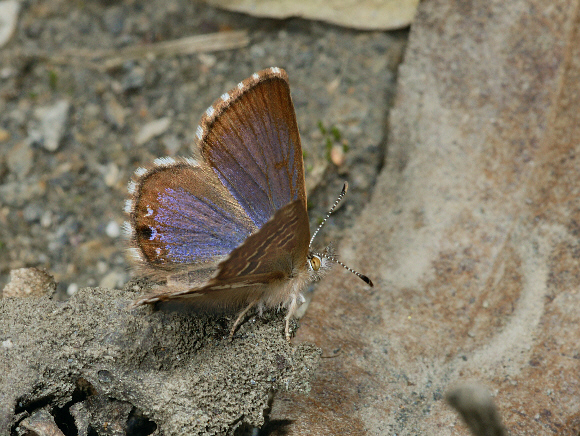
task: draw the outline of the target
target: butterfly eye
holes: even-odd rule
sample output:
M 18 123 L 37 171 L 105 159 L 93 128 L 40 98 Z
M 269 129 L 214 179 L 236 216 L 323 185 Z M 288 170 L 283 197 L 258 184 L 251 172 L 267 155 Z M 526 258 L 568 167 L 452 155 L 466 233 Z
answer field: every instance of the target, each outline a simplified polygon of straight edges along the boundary
M 320 269 L 321 265 L 321 260 L 319 256 L 315 255 L 313 255 L 311 259 L 309 259 L 310 264 L 311 268 L 315 271 L 317 271 Z

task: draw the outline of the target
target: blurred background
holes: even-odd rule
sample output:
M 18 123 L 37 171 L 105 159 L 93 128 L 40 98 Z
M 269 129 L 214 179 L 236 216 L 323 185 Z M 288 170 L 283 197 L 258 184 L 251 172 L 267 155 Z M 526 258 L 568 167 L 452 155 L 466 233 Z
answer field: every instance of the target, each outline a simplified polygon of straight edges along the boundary
M 220 2 L 178 1 L 43 1 L 0 1 L 0 159 L 0 288 L 9 280 L 9 270 L 32 266 L 46 269 L 57 281 L 59 298 L 65 298 L 84 286 L 120 287 L 131 278 L 122 231 L 127 182 L 137 167 L 150 165 L 159 156 L 190 156 L 195 145 L 194 133 L 202 112 L 219 96 L 256 71 L 275 65 L 287 70 L 302 137 L 312 226 L 318 224 L 340 191 L 344 180 L 351 186 L 346 200 L 319 237 L 320 246 L 340 239 L 341 229 L 352 224 L 369 197 L 384 158 L 388 108 L 394 92 L 396 73 L 408 37 L 406 30 L 390 30 L 409 26 L 417 2 L 374 3 L 324 2 L 279 2 L 223 3 L 244 12 L 226 10 Z

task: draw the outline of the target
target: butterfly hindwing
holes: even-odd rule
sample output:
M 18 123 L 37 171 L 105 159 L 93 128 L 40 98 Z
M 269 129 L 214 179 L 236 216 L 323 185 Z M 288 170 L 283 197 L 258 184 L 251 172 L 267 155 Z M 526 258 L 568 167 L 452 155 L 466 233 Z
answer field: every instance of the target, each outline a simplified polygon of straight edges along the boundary
M 302 200 L 297 200 L 280 209 L 260 230 L 251 235 L 224 260 L 218 265 L 217 270 L 213 277 L 204 284 L 188 288 L 181 287 L 170 293 L 151 294 L 140 300 L 137 304 L 147 303 L 192 297 L 203 295 L 210 297 L 215 293 L 228 290 L 243 295 L 254 292 L 253 295 L 259 294 L 262 285 L 272 286 L 278 283 L 288 282 L 305 271 L 309 239 L 308 217 Z M 192 301 L 205 301 L 194 298 Z
M 192 265 L 221 260 L 242 243 L 249 235 L 258 230 L 237 202 L 219 182 L 211 170 L 187 161 L 177 161 L 170 165 L 157 167 L 143 175 L 138 181 L 138 186 L 131 214 L 134 240 L 145 263 L 150 267 L 171 270 L 183 265 Z

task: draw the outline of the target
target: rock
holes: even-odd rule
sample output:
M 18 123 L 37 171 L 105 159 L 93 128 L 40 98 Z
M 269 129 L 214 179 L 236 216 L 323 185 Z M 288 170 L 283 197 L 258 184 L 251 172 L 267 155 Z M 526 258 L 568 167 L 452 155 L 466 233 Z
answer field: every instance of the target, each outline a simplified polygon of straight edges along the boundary
M 6 161 L 9 171 L 17 176 L 18 180 L 24 178 L 29 172 L 32 167 L 34 154 L 32 149 L 26 141 L 21 141 L 13 146 L 8 153 Z
M 79 287 L 77 283 L 70 283 L 67 288 L 66 291 L 67 295 L 70 296 L 74 295 L 77 291 L 78 291 Z
M 0 357 L 0 390 L 2 397 L 0 408 L 0 434 L 9 434 L 16 408 L 35 414 L 40 406 L 61 407 L 67 403 L 77 426 L 78 433 L 69 428 L 68 434 L 86 434 L 87 426 L 104 431 L 102 424 L 110 420 L 116 429 L 133 422 L 136 417 L 147 430 L 137 434 L 149 434 L 154 430 L 163 435 L 199 434 L 216 435 L 231 434 L 240 426 L 262 426 L 271 394 L 279 389 L 304 392 L 309 390 L 308 380 L 319 361 L 319 350 L 308 344 L 291 345 L 285 340 L 283 315 L 268 311 L 261 319 L 243 324 L 232 343 L 228 338 L 229 325 L 225 319 L 183 313 L 154 311 L 150 308 L 131 308 L 135 295 L 129 290 L 115 291 L 96 288 L 83 288 L 64 303 L 46 297 L 39 299 L 0 299 L 0 328 L 4 341 L 10 340 L 11 346 L 2 346 Z M 62 430 L 71 423 L 62 419 L 55 424 Z M 74 396 L 72 392 L 83 392 L 84 396 Z
M 105 11 L 103 20 L 106 30 L 117 37 L 123 30 L 126 15 L 122 6 L 112 6 Z
M 33 223 L 40 222 L 41 219 L 44 213 L 44 209 L 40 204 L 34 203 L 30 203 L 24 208 L 23 213 L 23 217 L 26 222 L 30 224 Z
M 508 434 L 578 434 L 580 412 L 578 359 L 580 290 L 580 163 L 578 157 L 580 140 L 578 77 L 580 73 L 576 4 L 568 3 L 551 17 L 548 31 L 541 17 L 528 11 L 541 3 L 508 4 L 509 32 L 502 17 L 492 17 L 490 3 L 473 3 L 468 15 L 457 3 L 422 2 L 399 73 L 396 99 L 388 121 L 388 142 L 381 174 L 372 188 L 372 198 L 337 249 L 341 260 L 369 275 L 376 285 L 370 290 L 338 268 L 319 284 L 295 339 L 316 343 L 332 358 L 323 359 L 308 398 L 280 395 L 274 400 L 270 418 L 291 423 L 284 428 L 284 435 L 379 434 L 459 435 L 467 432 L 442 397 L 451 384 L 474 379 L 495 393 L 495 401 Z
M 115 185 L 119 179 L 120 172 L 119 168 L 115 163 L 111 162 L 104 169 L 104 177 L 105 185 L 109 187 L 111 187 L 115 186 Z
M 93 395 L 83 402 L 84 403 L 91 418 L 92 426 L 98 435 L 122 436 L 127 434 L 128 418 L 133 407 L 131 403 L 110 398 L 104 395 Z M 99 371 L 98 375 L 108 372 L 109 371 Z M 100 381 L 106 383 L 103 377 L 99 377 Z
M 2 297 L 38 297 L 46 295 L 52 295 L 56 290 L 56 284 L 53 277 L 45 271 L 34 268 L 21 268 L 10 271 L 10 282 L 4 288 L 2 292 Z
M 112 93 L 108 93 L 104 96 L 105 106 L 105 119 L 112 125 L 117 129 L 122 129 L 125 125 L 125 118 L 126 110 L 117 100 Z
M 40 223 L 43 228 L 48 228 L 52 225 L 54 221 L 54 217 L 52 211 L 48 210 L 45 210 L 40 219 Z
M 9 140 L 11 135 L 9 131 L 4 129 L 0 128 L 0 142 L 5 142 Z M 1 72 L 0 75 L 1 77 Z
M 127 281 L 125 274 L 115 271 L 111 271 L 102 278 L 99 284 L 100 287 L 105 288 L 112 289 L 116 289 L 120 287 Z
M 116 221 L 112 220 L 107 225 L 105 231 L 107 235 L 111 238 L 117 238 L 120 236 L 121 232 L 120 227 Z
M 31 143 L 40 145 L 47 150 L 53 152 L 57 150 L 65 132 L 70 106 L 69 102 L 65 100 L 61 100 L 50 106 L 41 107 L 35 109 L 34 114 L 38 122 L 33 124 L 33 128 L 29 128 L 29 139 Z
M 18 15 L 20 8 L 20 2 L 13 0 L 0 1 L 0 48 L 7 44 L 16 29 L 18 21 Z
M 27 181 L 15 182 L 11 182 L 0 185 L 0 204 L 4 204 L 18 208 L 21 208 L 27 204 L 27 202 L 34 198 L 38 198 L 46 194 L 46 184 L 36 180 L 25 180 Z
M 342 166 L 345 162 L 346 158 L 343 145 L 339 145 L 335 144 L 336 145 L 333 145 L 330 151 L 330 158 L 333 164 L 337 166 Z
M 121 84 L 121 88 L 123 92 L 127 92 L 132 91 L 139 89 L 143 87 L 145 83 L 145 70 L 141 67 L 136 66 L 131 69 L 128 74 L 125 75 Z
M 65 436 L 57 426 L 53 416 L 45 409 L 41 409 L 34 412 L 22 421 L 19 426 L 29 430 L 33 434 L 39 436 Z
M 148 123 L 143 126 L 137 135 L 135 140 L 135 144 L 139 146 L 144 144 L 151 139 L 158 136 L 162 134 L 169 128 L 171 121 L 170 117 L 165 117 Z
M 9 349 L 13 348 L 14 344 L 13 343 L 10 339 L 8 339 L 4 341 L 3 340 L 1 344 L 3 348 L 5 348 Z

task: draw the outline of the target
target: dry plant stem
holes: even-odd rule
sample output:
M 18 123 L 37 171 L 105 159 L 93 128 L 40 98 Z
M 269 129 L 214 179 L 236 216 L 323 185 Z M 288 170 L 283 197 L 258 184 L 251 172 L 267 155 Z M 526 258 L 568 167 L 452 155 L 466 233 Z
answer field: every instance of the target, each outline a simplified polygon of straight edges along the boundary
M 248 34 L 246 30 L 241 30 L 190 36 L 173 40 L 143 45 L 135 45 L 126 47 L 120 50 L 106 50 L 72 49 L 62 51 L 55 54 L 41 51 L 23 51 L 19 49 L 10 55 L 14 57 L 23 56 L 34 57 L 48 60 L 53 63 L 68 65 L 73 64 L 104 71 L 116 68 L 128 60 L 141 59 L 149 56 L 164 57 L 196 53 L 213 52 L 245 47 L 249 44 Z

